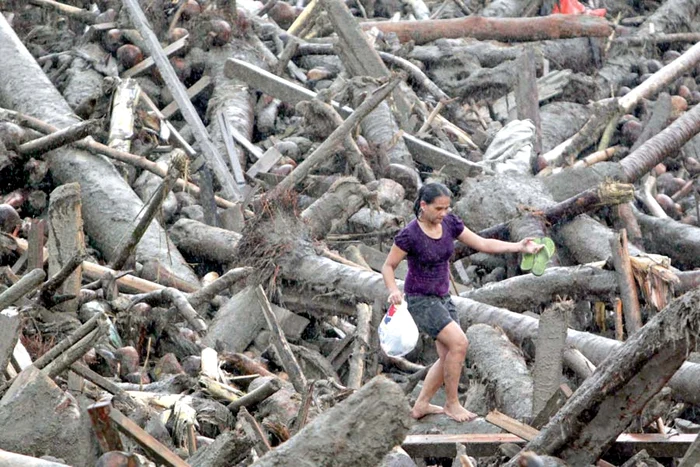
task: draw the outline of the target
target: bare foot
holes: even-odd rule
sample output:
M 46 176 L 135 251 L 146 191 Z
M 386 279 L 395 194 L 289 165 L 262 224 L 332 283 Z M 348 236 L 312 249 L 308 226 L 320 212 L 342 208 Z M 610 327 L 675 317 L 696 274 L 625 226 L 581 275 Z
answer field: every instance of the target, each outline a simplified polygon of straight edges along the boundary
M 444 413 L 443 407 L 431 404 L 420 405 L 416 404 L 411 411 L 410 415 L 415 419 L 419 419 L 427 415 L 432 414 L 439 414 Z
M 473 420 L 478 417 L 477 415 L 467 410 L 458 403 L 452 403 L 454 404 L 447 403 L 444 408 L 444 413 L 453 419 L 459 422 L 465 422 Z

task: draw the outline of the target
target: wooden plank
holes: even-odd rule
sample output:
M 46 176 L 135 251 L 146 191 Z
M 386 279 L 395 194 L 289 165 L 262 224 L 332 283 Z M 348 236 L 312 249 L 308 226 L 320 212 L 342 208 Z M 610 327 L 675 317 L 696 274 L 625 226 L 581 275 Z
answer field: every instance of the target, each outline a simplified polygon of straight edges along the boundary
M 539 103 L 557 96 L 562 93 L 564 87 L 569 83 L 572 72 L 571 70 L 558 70 L 550 73 L 538 79 L 537 84 L 538 99 Z M 514 92 L 510 92 L 507 96 L 502 97 L 495 101 L 492 106 L 495 117 L 499 120 L 507 120 L 510 111 L 515 111 L 517 106 Z
M 317 94 L 297 84 L 276 76 L 260 68 L 241 60 L 233 58 L 228 60 L 225 66 L 225 75 L 229 78 L 238 79 L 270 96 L 294 105 L 299 102 L 314 99 Z M 421 140 L 410 134 L 402 131 L 402 136 L 414 160 L 435 169 L 445 168 L 454 176 L 459 179 L 463 179 L 471 175 L 475 171 L 480 173 L 483 169 L 475 164 L 440 148 Z M 353 109 L 347 106 L 341 106 L 337 101 L 331 101 L 331 104 L 344 119 L 352 113 Z
M 456 444 L 464 444 L 469 455 L 476 457 L 487 457 L 496 454 L 499 445 L 505 443 L 512 443 L 523 447 L 527 441 L 513 434 L 506 433 L 502 434 L 464 434 L 442 435 L 408 435 L 401 446 L 411 457 L 456 457 Z M 655 434 L 620 434 L 611 448 L 610 453 L 630 457 L 642 450 L 646 450 L 651 457 L 668 458 L 673 457 L 677 458 L 682 457 L 696 438 L 696 434 L 671 435 Z
M 246 185 L 242 167 L 241 166 L 235 146 L 234 138 L 233 134 L 237 132 L 226 118 L 223 108 L 217 114 L 217 120 L 229 159 L 230 165 L 233 173 L 234 179 L 238 185 L 239 189 L 241 189 Z M 244 138 L 241 134 L 240 138 Z
M 191 86 L 187 90 L 187 95 L 189 98 L 191 100 L 204 90 L 211 85 L 212 82 L 210 77 L 208 75 L 204 75 L 204 76 Z M 179 112 L 179 107 L 176 101 L 174 99 L 161 111 L 163 118 L 168 119 L 174 115 Z
M 415 161 L 433 168 L 437 171 L 442 170 L 461 180 L 482 173 L 484 169 L 476 164 L 441 148 L 439 148 L 412 135 L 404 132 L 402 136 L 407 147 L 412 156 Z
M 109 415 L 112 422 L 115 423 L 120 431 L 134 440 L 152 456 L 165 465 L 173 467 L 190 467 L 188 464 L 132 421 L 116 409 L 112 408 Z
M 44 258 L 43 251 L 45 244 L 45 231 L 46 221 L 39 219 L 32 219 L 29 234 L 27 256 L 27 270 L 30 271 L 34 269 L 43 269 L 43 262 Z M 52 275 L 52 270 L 48 272 Z
M 279 77 L 263 69 L 244 61 L 233 58 L 228 60 L 225 65 L 225 77 L 238 79 L 270 96 L 275 97 L 290 104 L 295 105 L 299 102 L 313 99 L 316 95 L 316 93 L 295 83 Z M 351 114 L 353 110 L 346 106 L 341 107 L 338 102 L 332 100 L 331 105 L 336 108 L 341 115 L 345 118 Z
M 540 431 L 496 410 L 495 410 L 486 415 L 486 421 L 528 441 L 532 441 L 539 433 Z
M 561 389 L 566 397 L 569 398 L 573 395 L 573 391 L 571 389 L 566 383 L 562 383 L 559 388 Z
M 246 173 L 249 177 L 253 178 L 262 173 L 266 173 L 278 162 L 282 155 L 277 148 L 273 146 L 270 148 L 263 154 L 258 159 L 248 170 Z
M 231 135 L 235 141 L 245 149 L 252 155 L 254 160 L 257 161 L 262 157 L 263 153 L 261 149 L 256 146 L 251 142 L 242 134 L 232 127 L 230 127 L 230 131 Z
M 536 62 L 535 53 L 532 46 L 528 46 L 524 52 L 517 59 L 519 72 L 515 92 L 515 97 L 517 108 L 517 116 L 519 120 L 529 119 L 533 122 L 535 129 L 534 153 L 541 154 L 541 125 L 538 94 L 536 70 L 535 64 Z
M 366 33 L 362 31 L 357 20 L 352 14 L 343 0 L 318 0 L 328 14 L 328 18 L 338 38 L 336 45 L 340 58 L 344 66 L 352 76 L 371 76 L 377 78 L 387 77 L 391 75 L 390 71 L 370 42 Z M 393 100 L 400 127 L 406 129 L 412 106 L 405 94 L 400 87 L 396 87 L 393 92 Z
M 124 79 L 136 76 L 150 69 L 155 63 L 153 57 L 148 57 L 133 67 L 123 72 L 120 78 Z M 162 49 L 166 56 L 170 56 L 181 49 L 186 46 L 189 39 L 189 35 L 185 35 L 185 36 L 170 44 Z
M 389 253 L 385 253 L 361 243 L 357 246 L 360 252 L 367 263 L 373 270 L 378 272 L 380 271 Z M 395 270 L 395 278 L 401 280 L 405 280 L 408 270 L 406 262 L 401 262 Z

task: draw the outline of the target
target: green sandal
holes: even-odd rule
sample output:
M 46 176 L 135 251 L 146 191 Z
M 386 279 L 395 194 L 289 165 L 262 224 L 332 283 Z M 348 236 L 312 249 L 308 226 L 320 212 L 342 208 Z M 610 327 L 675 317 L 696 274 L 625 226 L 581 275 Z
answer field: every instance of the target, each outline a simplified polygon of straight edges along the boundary
M 555 252 L 555 246 L 553 241 L 548 237 L 544 237 L 542 238 L 537 238 L 533 239 L 534 243 L 545 245 L 542 249 L 535 254 L 528 253 L 524 253 L 520 266 L 521 270 L 526 271 L 530 271 L 537 276 L 541 276 L 544 272 L 548 263 Z

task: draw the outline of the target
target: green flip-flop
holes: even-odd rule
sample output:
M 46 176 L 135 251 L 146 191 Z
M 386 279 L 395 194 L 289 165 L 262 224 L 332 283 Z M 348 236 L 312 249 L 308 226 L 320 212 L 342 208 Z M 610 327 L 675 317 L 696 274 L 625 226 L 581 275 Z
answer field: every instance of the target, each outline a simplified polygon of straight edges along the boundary
M 542 249 L 535 254 L 525 253 L 522 258 L 520 268 L 524 271 L 531 271 L 535 276 L 540 276 L 544 273 L 546 266 L 556 250 L 554 242 L 548 237 L 544 237 L 542 238 L 537 238 L 533 239 L 534 243 L 545 245 Z

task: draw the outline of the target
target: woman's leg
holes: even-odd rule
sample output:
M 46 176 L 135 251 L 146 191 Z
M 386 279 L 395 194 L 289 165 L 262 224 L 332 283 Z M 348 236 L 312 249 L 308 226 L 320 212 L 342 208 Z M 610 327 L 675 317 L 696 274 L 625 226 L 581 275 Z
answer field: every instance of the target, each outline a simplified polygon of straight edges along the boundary
M 436 345 L 439 358 L 430 368 L 425 378 L 419 395 L 411 412 L 412 417 L 418 419 L 428 414 L 443 413 L 443 408 L 436 405 L 430 404 L 431 399 L 442 385 L 444 380 L 444 369 L 443 362 L 448 350 L 443 344 L 436 340 Z
M 446 396 L 446 403 L 444 407 L 444 413 L 459 422 L 468 421 L 476 418 L 476 414 L 472 413 L 460 405 L 458 398 L 458 386 L 462 369 L 466 355 L 469 343 L 464 333 L 457 323 L 453 321 L 443 328 L 437 336 L 437 342 L 445 346 L 447 350 L 446 354 L 442 363 L 444 374 L 444 380 Z

